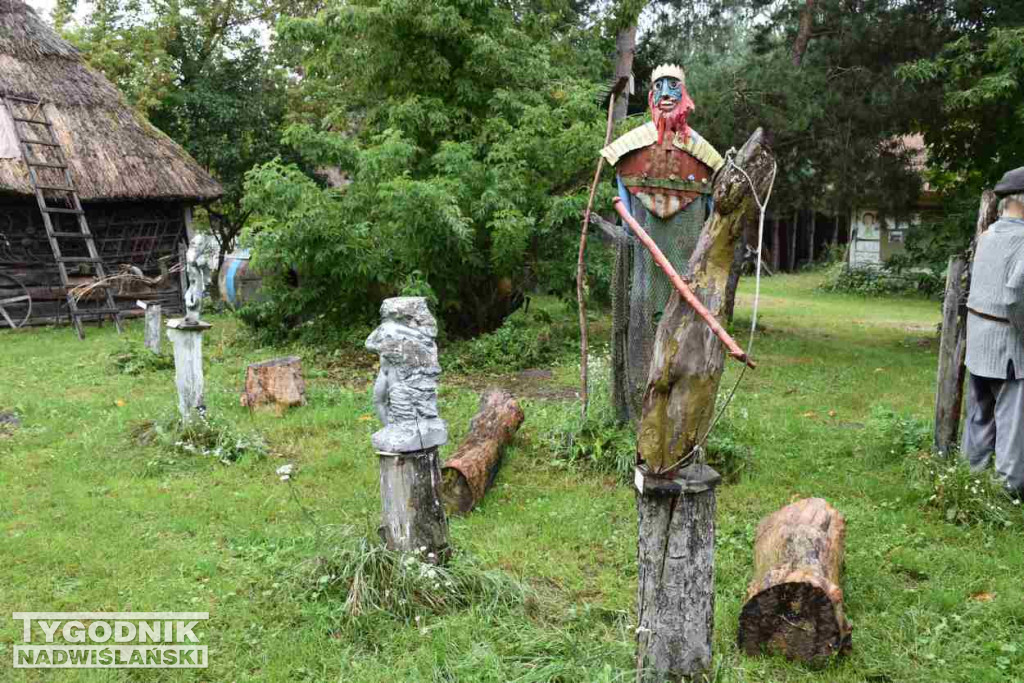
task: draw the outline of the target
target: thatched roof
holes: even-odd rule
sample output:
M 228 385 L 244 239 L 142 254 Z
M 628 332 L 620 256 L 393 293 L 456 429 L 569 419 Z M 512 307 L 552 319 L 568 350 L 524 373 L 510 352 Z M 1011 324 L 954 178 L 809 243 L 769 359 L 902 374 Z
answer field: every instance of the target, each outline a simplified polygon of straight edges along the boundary
M 178 199 L 203 201 L 221 196 L 222 188 L 185 151 L 131 108 L 116 87 L 100 74 L 86 65 L 74 47 L 62 39 L 21 0 L 0 0 L 0 94 L 43 100 L 68 162 L 82 200 L 103 200 Z M 32 195 L 27 167 L 20 158 L 0 158 L 0 194 Z M 0 108 L 0 127 L 11 124 Z

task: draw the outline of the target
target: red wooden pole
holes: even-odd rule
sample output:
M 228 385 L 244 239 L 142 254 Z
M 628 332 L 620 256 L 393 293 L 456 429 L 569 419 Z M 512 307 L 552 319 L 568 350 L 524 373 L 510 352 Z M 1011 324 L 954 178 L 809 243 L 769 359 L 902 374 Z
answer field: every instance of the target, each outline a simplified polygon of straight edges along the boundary
M 651 254 L 656 264 L 662 269 L 681 296 L 706 323 L 727 348 L 730 356 L 743 363 L 752 369 L 756 368 L 756 363 L 750 359 L 686 284 L 676 271 L 657 245 L 629 213 L 622 203 L 621 198 L 617 197 L 613 200 L 615 209 Z

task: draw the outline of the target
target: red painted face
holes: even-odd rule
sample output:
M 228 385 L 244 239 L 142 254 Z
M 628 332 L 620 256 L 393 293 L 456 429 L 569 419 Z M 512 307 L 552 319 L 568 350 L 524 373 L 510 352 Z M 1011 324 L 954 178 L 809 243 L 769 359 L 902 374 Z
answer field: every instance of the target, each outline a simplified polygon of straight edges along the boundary
M 649 93 L 648 100 L 649 108 L 654 122 L 658 130 L 658 143 L 662 144 L 665 131 L 678 132 L 682 134 L 684 140 L 688 140 L 691 132 L 687 122 L 689 114 L 694 110 L 695 106 L 684 85 L 678 81 L 678 100 L 674 96 L 676 92 L 670 93 L 673 97 L 665 96 L 669 93 L 662 92 L 666 88 L 657 88 L 660 83 L 666 79 L 659 79 L 658 83 L 654 85 Z

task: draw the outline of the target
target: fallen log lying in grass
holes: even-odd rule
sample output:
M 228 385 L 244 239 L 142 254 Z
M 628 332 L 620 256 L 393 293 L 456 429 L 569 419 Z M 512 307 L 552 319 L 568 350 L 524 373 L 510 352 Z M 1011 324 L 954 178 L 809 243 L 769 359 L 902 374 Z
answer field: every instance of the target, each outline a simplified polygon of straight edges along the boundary
M 740 617 L 738 636 L 739 647 L 750 656 L 764 651 L 781 654 L 790 659 L 816 662 L 849 649 L 851 642 L 851 628 L 844 615 L 840 579 L 845 547 L 845 520 L 838 511 L 821 498 L 811 498 L 798 501 L 779 510 L 762 520 L 757 529 L 754 551 L 754 573 Z
M 449 514 L 465 514 L 472 510 L 483 498 L 498 472 L 505 446 L 512 440 L 524 419 L 524 414 L 518 403 L 510 393 L 499 389 L 489 389 L 481 398 L 478 412 L 471 422 L 469 433 L 442 469 L 441 497 Z

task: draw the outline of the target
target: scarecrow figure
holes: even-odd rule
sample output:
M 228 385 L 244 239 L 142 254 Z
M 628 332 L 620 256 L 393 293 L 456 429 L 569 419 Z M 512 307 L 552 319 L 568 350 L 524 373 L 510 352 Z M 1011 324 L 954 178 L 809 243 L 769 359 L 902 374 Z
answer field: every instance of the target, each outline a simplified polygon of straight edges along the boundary
M 686 123 L 695 105 L 686 90 L 684 69 L 676 65 L 661 65 L 654 70 L 648 100 L 652 121 L 623 135 L 600 151 L 605 160 L 616 168 L 619 195 L 628 210 L 652 238 L 680 274 L 686 276 L 689 257 L 695 248 L 705 220 L 711 213 L 711 196 L 714 175 L 725 163 L 720 154 Z M 649 252 L 638 246 L 627 230 L 618 246 L 613 287 L 613 400 L 620 420 L 638 422 L 658 322 L 668 301 L 672 286 L 667 278 L 655 265 Z
M 188 286 L 185 293 L 185 303 L 186 309 L 185 326 L 200 326 L 200 316 L 202 308 L 202 302 L 213 271 L 217 269 L 219 252 L 219 246 L 212 235 L 204 234 L 197 234 L 192 238 L 186 253 L 186 271 L 188 282 Z

